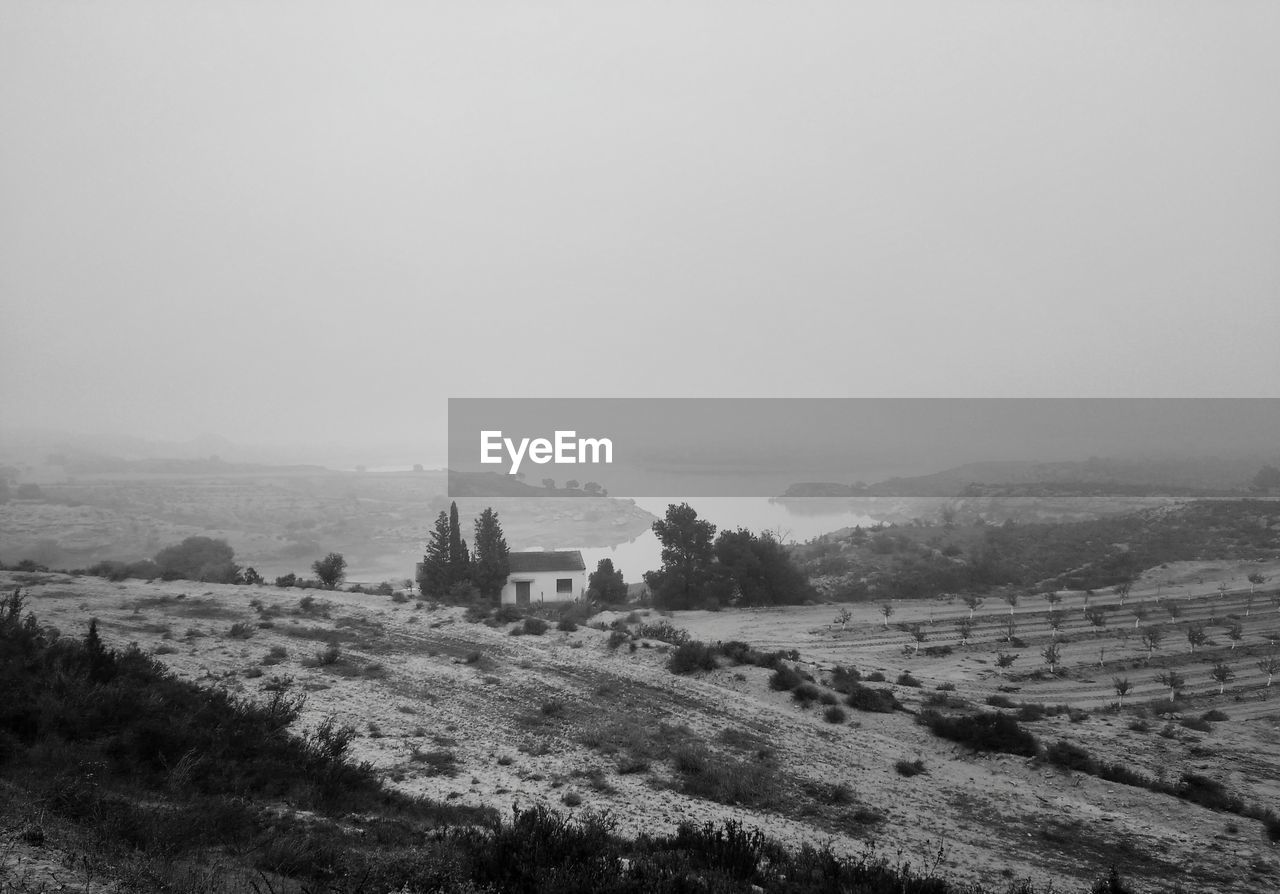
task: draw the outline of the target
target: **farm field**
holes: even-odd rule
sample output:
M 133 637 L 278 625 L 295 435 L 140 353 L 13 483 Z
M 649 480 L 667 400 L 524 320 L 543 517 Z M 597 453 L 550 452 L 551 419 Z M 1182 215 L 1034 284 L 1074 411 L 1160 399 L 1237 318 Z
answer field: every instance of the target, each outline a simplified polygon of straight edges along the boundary
M 1083 890 L 1115 864 L 1140 891 L 1272 892 L 1280 886 L 1280 856 L 1259 821 L 1021 756 L 977 752 L 932 734 L 915 717 L 922 709 L 992 711 L 988 698 L 1009 705 L 1068 705 L 1077 710 L 1023 724 L 1046 746 L 1062 739 L 1151 778 L 1175 781 L 1186 771 L 1212 777 L 1249 804 L 1280 807 L 1280 708 L 1261 668 L 1280 629 L 1279 563 L 1183 563 L 1147 572 L 1126 596 L 1061 592 L 1053 605 L 1040 595 L 1020 595 L 1016 605 L 989 598 L 976 608 L 965 644 L 958 628 L 971 609 L 960 597 L 894 603 L 887 619 L 880 604 L 831 605 L 715 612 L 612 612 L 590 620 L 627 627 L 630 636 L 590 627 L 513 636 L 517 624 L 470 623 L 461 609 L 341 592 L 192 583 L 122 583 L 56 574 L 0 573 L 0 587 L 22 586 L 31 611 L 69 636 L 82 636 L 92 616 L 110 648 L 136 642 L 184 677 L 256 696 L 287 679 L 308 698 L 299 726 L 313 728 L 329 715 L 358 729 L 353 751 L 405 791 L 501 810 L 543 802 L 567 813 L 605 812 L 625 835 L 668 830 L 682 820 L 737 819 L 787 843 L 828 843 L 842 854 L 883 853 L 960 881 L 1001 876 L 1063 891 Z M 796 650 L 795 667 L 823 685 L 838 665 L 887 679 L 870 685 L 893 693 L 904 709 L 887 714 L 846 709 L 835 720 L 821 701 L 805 702 L 770 686 L 770 669 L 721 659 L 716 669 L 680 676 L 668 669 L 673 646 L 657 637 L 664 622 L 709 643 L 743 640 L 758 650 Z M 1146 707 L 1170 693 L 1155 677 L 1172 672 L 1185 677 L 1181 699 L 1166 717 Z M 1149 658 L 1140 633 L 1156 625 L 1166 633 Z M 1061 642 L 1060 673 L 1049 673 L 1042 651 Z M 1229 719 L 1187 727 L 1180 723 L 1216 708 Z M 1115 709 L 1117 677 L 1131 681 L 1123 710 Z M 1184 630 L 1201 625 L 1208 638 L 1192 650 Z M 1218 663 L 1234 673 L 1223 683 L 1209 676 Z M 35 859 L 19 849 L 7 853 L 14 865 Z M 902 775 L 899 762 L 919 763 L 922 773 Z M 1269 579 L 1251 595 L 1251 572 Z M 1018 656 L 1009 667 L 998 667 L 999 654 Z

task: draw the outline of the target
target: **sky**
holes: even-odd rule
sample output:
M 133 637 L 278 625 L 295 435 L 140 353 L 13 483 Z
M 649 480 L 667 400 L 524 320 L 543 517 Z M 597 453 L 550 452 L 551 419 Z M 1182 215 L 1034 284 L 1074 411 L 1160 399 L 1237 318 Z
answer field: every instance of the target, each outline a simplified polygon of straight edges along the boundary
M 1280 5 L 1273 2 L 702 2 L 588 3 L 62 2 L 7 0 L 0 20 L 0 424 L 186 438 L 209 431 L 246 444 L 426 442 L 440 437 L 448 397 L 976 397 L 1280 397 L 1280 53 Z

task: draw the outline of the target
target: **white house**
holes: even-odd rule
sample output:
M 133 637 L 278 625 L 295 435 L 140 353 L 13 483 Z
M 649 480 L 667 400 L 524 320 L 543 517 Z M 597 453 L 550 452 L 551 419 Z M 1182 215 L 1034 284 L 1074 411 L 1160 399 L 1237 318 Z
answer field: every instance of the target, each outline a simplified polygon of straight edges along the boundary
M 527 605 L 546 602 L 567 602 L 582 598 L 586 591 L 586 569 L 580 550 L 565 551 L 544 551 L 510 552 L 509 557 L 509 575 L 501 593 L 500 602 L 504 605 Z

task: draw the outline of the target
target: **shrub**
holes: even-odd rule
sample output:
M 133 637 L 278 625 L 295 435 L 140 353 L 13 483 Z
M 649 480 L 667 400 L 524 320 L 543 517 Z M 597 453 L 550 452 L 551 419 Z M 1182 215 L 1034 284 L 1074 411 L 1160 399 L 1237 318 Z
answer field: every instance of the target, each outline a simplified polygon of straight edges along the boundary
M 897 684 L 910 687 L 919 688 L 922 686 L 920 681 L 908 672 L 903 672 L 897 679 Z
M 534 617 L 528 617 L 524 619 L 523 629 L 525 634 L 539 636 L 545 634 L 549 627 L 548 622 L 540 618 Z
M 583 799 L 580 794 L 573 792 L 566 792 L 562 797 L 562 803 L 569 807 L 578 807 L 583 803 Z
M 625 631 L 619 630 L 613 630 L 608 637 L 606 644 L 608 648 L 616 650 L 622 643 L 629 641 L 630 637 Z
M 823 713 L 824 720 L 829 723 L 834 724 L 841 724 L 845 722 L 847 718 L 847 714 L 844 709 L 835 704 L 826 708 Z
M 280 588 L 290 588 L 294 586 L 297 580 L 297 576 L 293 573 L 289 573 L 275 578 L 274 585 Z
M 578 630 L 578 624 L 573 620 L 569 618 L 561 618 L 557 624 L 557 630 L 564 632 L 574 632 Z
M 1198 732 L 1211 732 L 1212 728 L 1210 722 L 1202 718 L 1188 717 L 1183 717 L 1180 722 L 1183 727 Z
M 1006 695 L 998 694 L 994 694 L 987 697 L 985 701 L 987 705 L 1001 708 L 1010 709 L 1015 707 L 1015 702 Z M 1020 715 L 1019 719 L 1034 720 L 1040 719 L 1043 715 L 1043 710 L 1041 709 L 1038 716 L 1028 716 L 1024 718 Z M 1030 708 L 1033 706 L 1026 706 Z
M 701 641 L 692 640 L 683 643 L 678 646 L 669 661 L 667 666 L 672 673 L 683 675 L 701 671 L 715 670 L 718 666 L 712 649 Z
M 524 616 L 515 605 L 508 604 L 504 604 L 497 607 L 494 611 L 492 617 L 495 622 L 499 624 L 504 624 L 511 623 L 522 620 Z
M 804 683 L 791 690 L 792 698 L 803 706 L 807 706 L 817 700 L 821 693 L 818 687 L 812 683 Z
M 1058 740 L 1046 749 L 1045 757 L 1052 764 L 1069 769 L 1091 774 L 1095 774 L 1098 768 L 1097 763 L 1088 751 L 1081 746 L 1069 742 L 1065 740 Z
M 943 692 L 953 692 L 957 690 L 955 684 L 948 681 L 939 684 L 935 687 L 936 691 Z
M 1213 709 L 1201 715 L 1201 720 L 1208 722 L 1224 722 L 1229 720 L 1229 716 L 1223 711 L 1216 709 Z
M 856 669 L 837 665 L 833 670 L 830 686 L 838 692 L 846 694 L 850 692 L 853 686 L 860 682 L 861 676 Z
M 331 644 L 315 654 L 315 660 L 318 665 L 325 666 L 331 666 L 337 663 L 342 659 L 342 655 L 340 647 L 336 644 Z
M 859 684 L 855 684 L 846 697 L 846 704 L 850 707 L 861 711 L 875 713 L 891 713 L 901 706 L 891 691 L 874 688 Z
M 886 682 L 886 678 L 882 672 L 876 671 L 869 674 L 866 678 L 868 682 Z
M 801 685 L 804 681 L 794 667 L 783 664 L 779 664 L 769 678 L 769 686 L 776 691 L 787 691 L 792 690 Z
M 908 761 L 904 759 L 900 759 L 895 764 L 895 768 L 898 774 L 905 777 L 912 777 L 927 772 L 924 762 L 920 758 L 913 761 Z
M 245 639 L 252 637 L 255 632 L 254 628 L 249 624 L 241 622 L 237 622 L 228 630 L 228 636 L 232 638 Z
M 643 624 L 637 627 L 634 634 L 636 637 L 656 640 L 679 646 L 689 642 L 691 638 L 687 631 L 677 628 L 668 621 L 663 620 L 655 624 Z
M 950 717 L 943 715 L 932 709 L 925 709 L 918 719 L 937 736 L 959 742 L 979 751 L 991 751 L 1026 756 L 1036 756 L 1040 746 L 1034 735 L 1020 727 L 1016 720 L 1007 715 L 998 713 L 983 713 Z
M 1240 798 L 1229 793 L 1221 782 L 1195 773 L 1188 772 L 1183 774 L 1175 790 L 1178 797 L 1214 810 L 1240 814 L 1245 808 Z

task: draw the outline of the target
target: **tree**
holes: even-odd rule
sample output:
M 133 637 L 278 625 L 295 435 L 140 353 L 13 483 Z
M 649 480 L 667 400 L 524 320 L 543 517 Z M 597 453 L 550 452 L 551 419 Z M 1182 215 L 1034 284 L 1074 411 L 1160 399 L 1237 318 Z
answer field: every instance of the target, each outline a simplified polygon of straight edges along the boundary
M 597 569 L 588 575 L 588 592 L 591 598 L 607 603 L 617 603 L 625 601 L 627 596 L 627 587 L 621 570 L 616 570 L 611 559 L 603 558 L 598 561 Z
M 554 479 L 550 478 L 545 478 L 541 480 L 542 486 L 547 490 L 556 490 L 556 483 Z
M 1112 682 L 1119 699 L 1119 707 L 1123 708 L 1123 698 L 1131 689 L 1130 680 L 1126 677 L 1115 677 Z
M 1194 654 L 1196 647 L 1203 645 L 1208 641 L 1208 637 L 1203 625 L 1194 624 L 1187 627 L 1186 634 L 1186 638 L 1189 644 L 1189 651 Z
M 1231 625 L 1228 629 L 1227 634 L 1232 643 L 1231 649 L 1233 652 L 1243 637 L 1243 626 L 1237 622 Z
M 499 597 L 510 573 L 509 550 L 497 513 L 490 507 L 484 510 L 474 523 L 474 546 L 475 554 L 471 562 L 470 577 L 482 596 L 495 599 Z
M 1004 600 L 1008 603 L 1010 616 L 1012 617 L 1014 608 L 1018 605 L 1020 595 L 1013 591 L 1009 591 L 1003 595 Z
M 841 608 L 838 612 L 835 619 L 835 623 L 839 625 L 842 631 L 846 629 L 848 624 L 852 617 L 852 613 L 847 606 Z
M 1120 605 L 1123 606 L 1132 588 L 1133 584 L 1133 580 L 1125 580 L 1118 584 L 1113 588 L 1113 592 L 1119 596 Z
M 656 606 L 668 609 L 690 609 L 710 595 L 715 575 L 713 566 L 715 525 L 698 518 L 696 511 L 686 503 L 669 505 L 664 519 L 654 522 L 652 528 L 661 544 L 662 569 L 645 573 L 645 581 L 652 592 Z
M 1060 659 L 1060 646 L 1056 642 L 1052 642 L 1046 645 L 1041 654 L 1044 659 L 1045 663 L 1049 665 L 1051 673 L 1056 673 L 1056 665 Z
M 970 636 L 974 626 L 973 621 L 967 618 L 957 619 L 956 624 L 961 640 L 961 645 L 967 645 Z
M 1141 621 L 1145 620 L 1149 613 L 1145 605 L 1140 603 L 1134 605 L 1130 610 L 1134 617 L 1134 630 L 1138 628 Z
M 599 483 L 592 481 L 588 481 L 582 486 L 583 491 L 592 495 L 598 495 L 602 493 L 603 488 Z
M 450 507 L 449 520 L 449 567 L 452 586 L 470 579 L 470 557 L 466 542 L 461 536 L 458 510 L 456 502 L 452 502 Z
M 576 479 L 568 479 L 564 485 L 565 489 L 570 490 L 575 490 L 579 488 L 580 484 Z
M 1104 608 L 1100 606 L 1095 606 L 1085 611 L 1086 617 L 1091 625 L 1097 628 L 1102 628 L 1106 626 L 1106 612 Z
M 441 511 L 438 515 L 428 541 L 418 579 L 419 589 L 424 596 L 434 598 L 445 598 L 452 584 L 450 564 L 450 525 L 448 513 Z
M 922 624 L 915 622 L 905 626 L 906 631 L 914 640 L 915 646 L 913 654 L 918 655 L 921 644 L 927 639 L 927 632 Z
M 1232 669 L 1226 663 L 1220 662 L 1215 664 L 1211 672 L 1211 676 L 1220 686 L 1219 693 L 1221 696 L 1224 692 L 1226 683 L 1233 679 L 1235 675 Z
M 1051 629 L 1051 640 L 1055 640 L 1059 632 L 1064 620 L 1058 611 L 1051 611 L 1048 616 L 1048 623 Z
M 1253 594 L 1257 586 L 1264 584 L 1267 580 L 1267 578 L 1258 572 L 1248 574 L 1247 579 L 1250 583 L 1250 594 Z
M 239 577 L 240 567 L 234 563 L 234 551 L 225 540 L 199 536 L 185 538 L 180 544 L 161 549 L 154 557 L 162 578 L 166 580 L 182 579 L 221 583 L 235 583 Z
M 1275 489 L 1280 488 L 1280 469 L 1270 465 L 1264 465 L 1254 477 L 1251 482 L 1252 488 L 1256 491 L 1266 493 Z
M 757 535 L 744 528 L 721 532 L 714 545 L 716 591 L 734 591 L 739 605 L 769 605 L 800 604 L 813 597 L 814 593 L 807 579 L 794 564 L 787 549 L 772 532 L 766 531 Z
M 972 594 L 968 594 L 963 597 L 963 601 L 969 609 L 969 619 L 972 620 L 975 610 L 982 605 L 984 600 L 979 596 Z
M 1149 663 L 1154 651 L 1160 647 L 1163 636 L 1163 632 L 1158 626 L 1144 629 L 1141 638 L 1142 645 L 1148 650 L 1147 662 Z
M 1280 671 L 1280 659 L 1273 653 L 1257 661 L 1257 665 L 1260 671 L 1267 676 L 1267 687 L 1271 687 L 1274 674 Z
M 243 583 L 249 585 L 260 585 L 266 583 L 259 573 L 251 566 L 244 570 L 242 577 Z
M 345 559 L 340 553 L 331 552 L 322 559 L 316 560 L 312 565 L 312 570 L 327 589 L 333 589 L 341 583 L 345 577 L 347 563 Z
M 1012 666 L 1019 656 L 1019 653 L 1012 653 L 998 652 L 996 659 L 997 666 L 1001 668 L 1007 668 Z
M 1175 671 L 1171 670 L 1161 673 L 1156 677 L 1156 681 L 1170 690 L 1170 700 L 1175 700 L 1180 690 L 1185 684 L 1185 678 Z
M 883 616 L 883 623 L 884 629 L 888 629 L 889 618 L 894 614 L 895 610 L 891 603 L 886 602 L 881 605 L 880 610 Z

